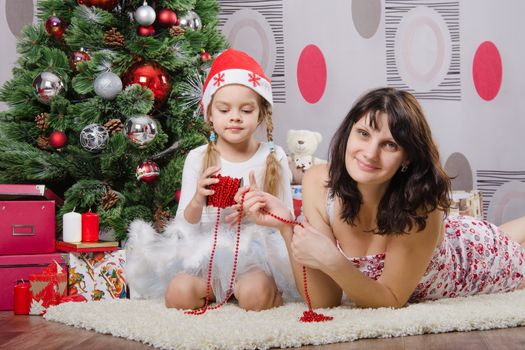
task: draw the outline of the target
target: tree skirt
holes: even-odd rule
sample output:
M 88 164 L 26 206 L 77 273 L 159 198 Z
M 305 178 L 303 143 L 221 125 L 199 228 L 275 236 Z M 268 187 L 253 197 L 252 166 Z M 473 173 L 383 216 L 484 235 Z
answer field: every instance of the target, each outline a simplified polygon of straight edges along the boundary
M 303 303 L 290 303 L 278 308 L 261 312 L 246 312 L 234 304 L 229 304 L 200 316 L 186 315 L 181 311 L 165 308 L 162 300 L 122 300 L 81 303 L 71 302 L 52 307 L 46 312 L 45 319 L 141 342 L 163 349 L 246 349 L 278 347 L 294 347 L 311 344 L 316 345 L 351 341 L 363 338 L 382 338 L 456 331 L 482 330 L 520 326 L 525 326 L 525 289 L 510 293 L 449 299 L 413 304 L 401 309 L 358 309 L 349 305 L 320 311 L 335 318 L 331 321 L 320 323 L 304 323 L 297 321 L 306 307 Z

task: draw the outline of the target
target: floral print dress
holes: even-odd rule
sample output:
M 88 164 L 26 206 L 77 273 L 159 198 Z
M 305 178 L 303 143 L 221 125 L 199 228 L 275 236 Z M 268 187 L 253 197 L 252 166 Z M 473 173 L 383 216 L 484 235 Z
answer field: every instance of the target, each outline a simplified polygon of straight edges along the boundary
M 427 269 L 408 302 L 415 302 L 435 299 L 512 291 L 517 289 L 524 283 L 525 267 L 525 249 L 494 225 L 486 221 L 482 221 L 466 216 L 447 216 L 445 220 L 445 235 L 441 244 L 437 246 Z M 378 279 L 384 270 L 385 253 L 360 257 L 350 257 L 346 256 L 337 242 L 340 252 L 358 269 L 372 279 Z M 329 200 L 327 209 L 331 221 L 333 221 L 333 200 Z

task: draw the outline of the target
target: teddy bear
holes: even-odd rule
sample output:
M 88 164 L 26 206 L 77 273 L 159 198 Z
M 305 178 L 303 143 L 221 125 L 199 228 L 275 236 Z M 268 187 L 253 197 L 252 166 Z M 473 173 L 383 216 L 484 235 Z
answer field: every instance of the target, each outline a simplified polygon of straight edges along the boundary
M 292 185 L 300 185 L 301 183 L 304 172 L 312 166 L 316 164 L 321 164 L 326 163 L 326 161 L 315 157 L 313 155 L 322 140 L 322 135 L 318 132 L 307 130 L 298 130 L 290 129 L 287 134 L 287 144 L 289 152 L 288 161 L 292 174 L 291 181 L 292 179 Z

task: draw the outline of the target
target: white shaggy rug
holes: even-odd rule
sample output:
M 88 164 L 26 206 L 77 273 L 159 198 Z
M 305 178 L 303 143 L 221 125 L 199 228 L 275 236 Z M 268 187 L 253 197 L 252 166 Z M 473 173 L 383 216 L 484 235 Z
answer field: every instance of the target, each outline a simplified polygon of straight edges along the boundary
M 186 315 L 181 311 L 165 308 L 162 301 L 127 300 L 105 301 L 85 303 L 67 303 L 52 307 L 46 312 L 45 319 L 141 342 L 163 349 L 267 349 L 271 347 L 296 347 L 309 344 L 316 345 L 351 341 L 363 338 L 381 338 L 455 331 L 481 330 L 525 326 L 525 289 L 511 293 L 494 295 L 484 295 L 465 298 L 448 299 L 411 305 L 401 309 L 358 309 L 347 306 L 324 310 L 323 313 L 334 317 L 332 321 L 321 323 L 300 323 L 298 318 L 306 308 L 302 303 L 291 303 L 271 310 L 260 312 L 246 312 L 233 304 L 229 304 L 200 316 Z

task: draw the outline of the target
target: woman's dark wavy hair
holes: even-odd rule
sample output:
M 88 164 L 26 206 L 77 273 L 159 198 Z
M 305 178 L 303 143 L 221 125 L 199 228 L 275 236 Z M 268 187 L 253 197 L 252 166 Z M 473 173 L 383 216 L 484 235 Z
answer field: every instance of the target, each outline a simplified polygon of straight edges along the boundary
M 357 187 L 356 181 L 351 178 L 346 169 L 345 158 L 347 143 L 353 125 L 363 117 L 368 115 L 371 128 L 377 129 L 377 116 L 381 113 L 388 114 L 388 125 L 394 139 L 404 150 L 410 163 L 406 172 L 397 171 L 391 180 L 385 193 L 379 204 L 376 221 L 378 226 L 372 230 L 377 234 L 397 234 L 406 233 L 416 226 L 419 231 L 424 230 L 429 213 L 439 208 L 447 214 L 450 203 L 450 178 L 444 170 L 441 164 L 438 150 L 432 138 L 431 131 L 418 102 L 414 96 L 407 92 L 391 88 L 380 88 L 367 93 L 356 102 L 342 123 L 331 142 L 330 151 L 329 180 L 327 184 L 332 196 L 341 197 L 342 204 L 341 219 L 354 226 L 362 201 L 362 196 Z

